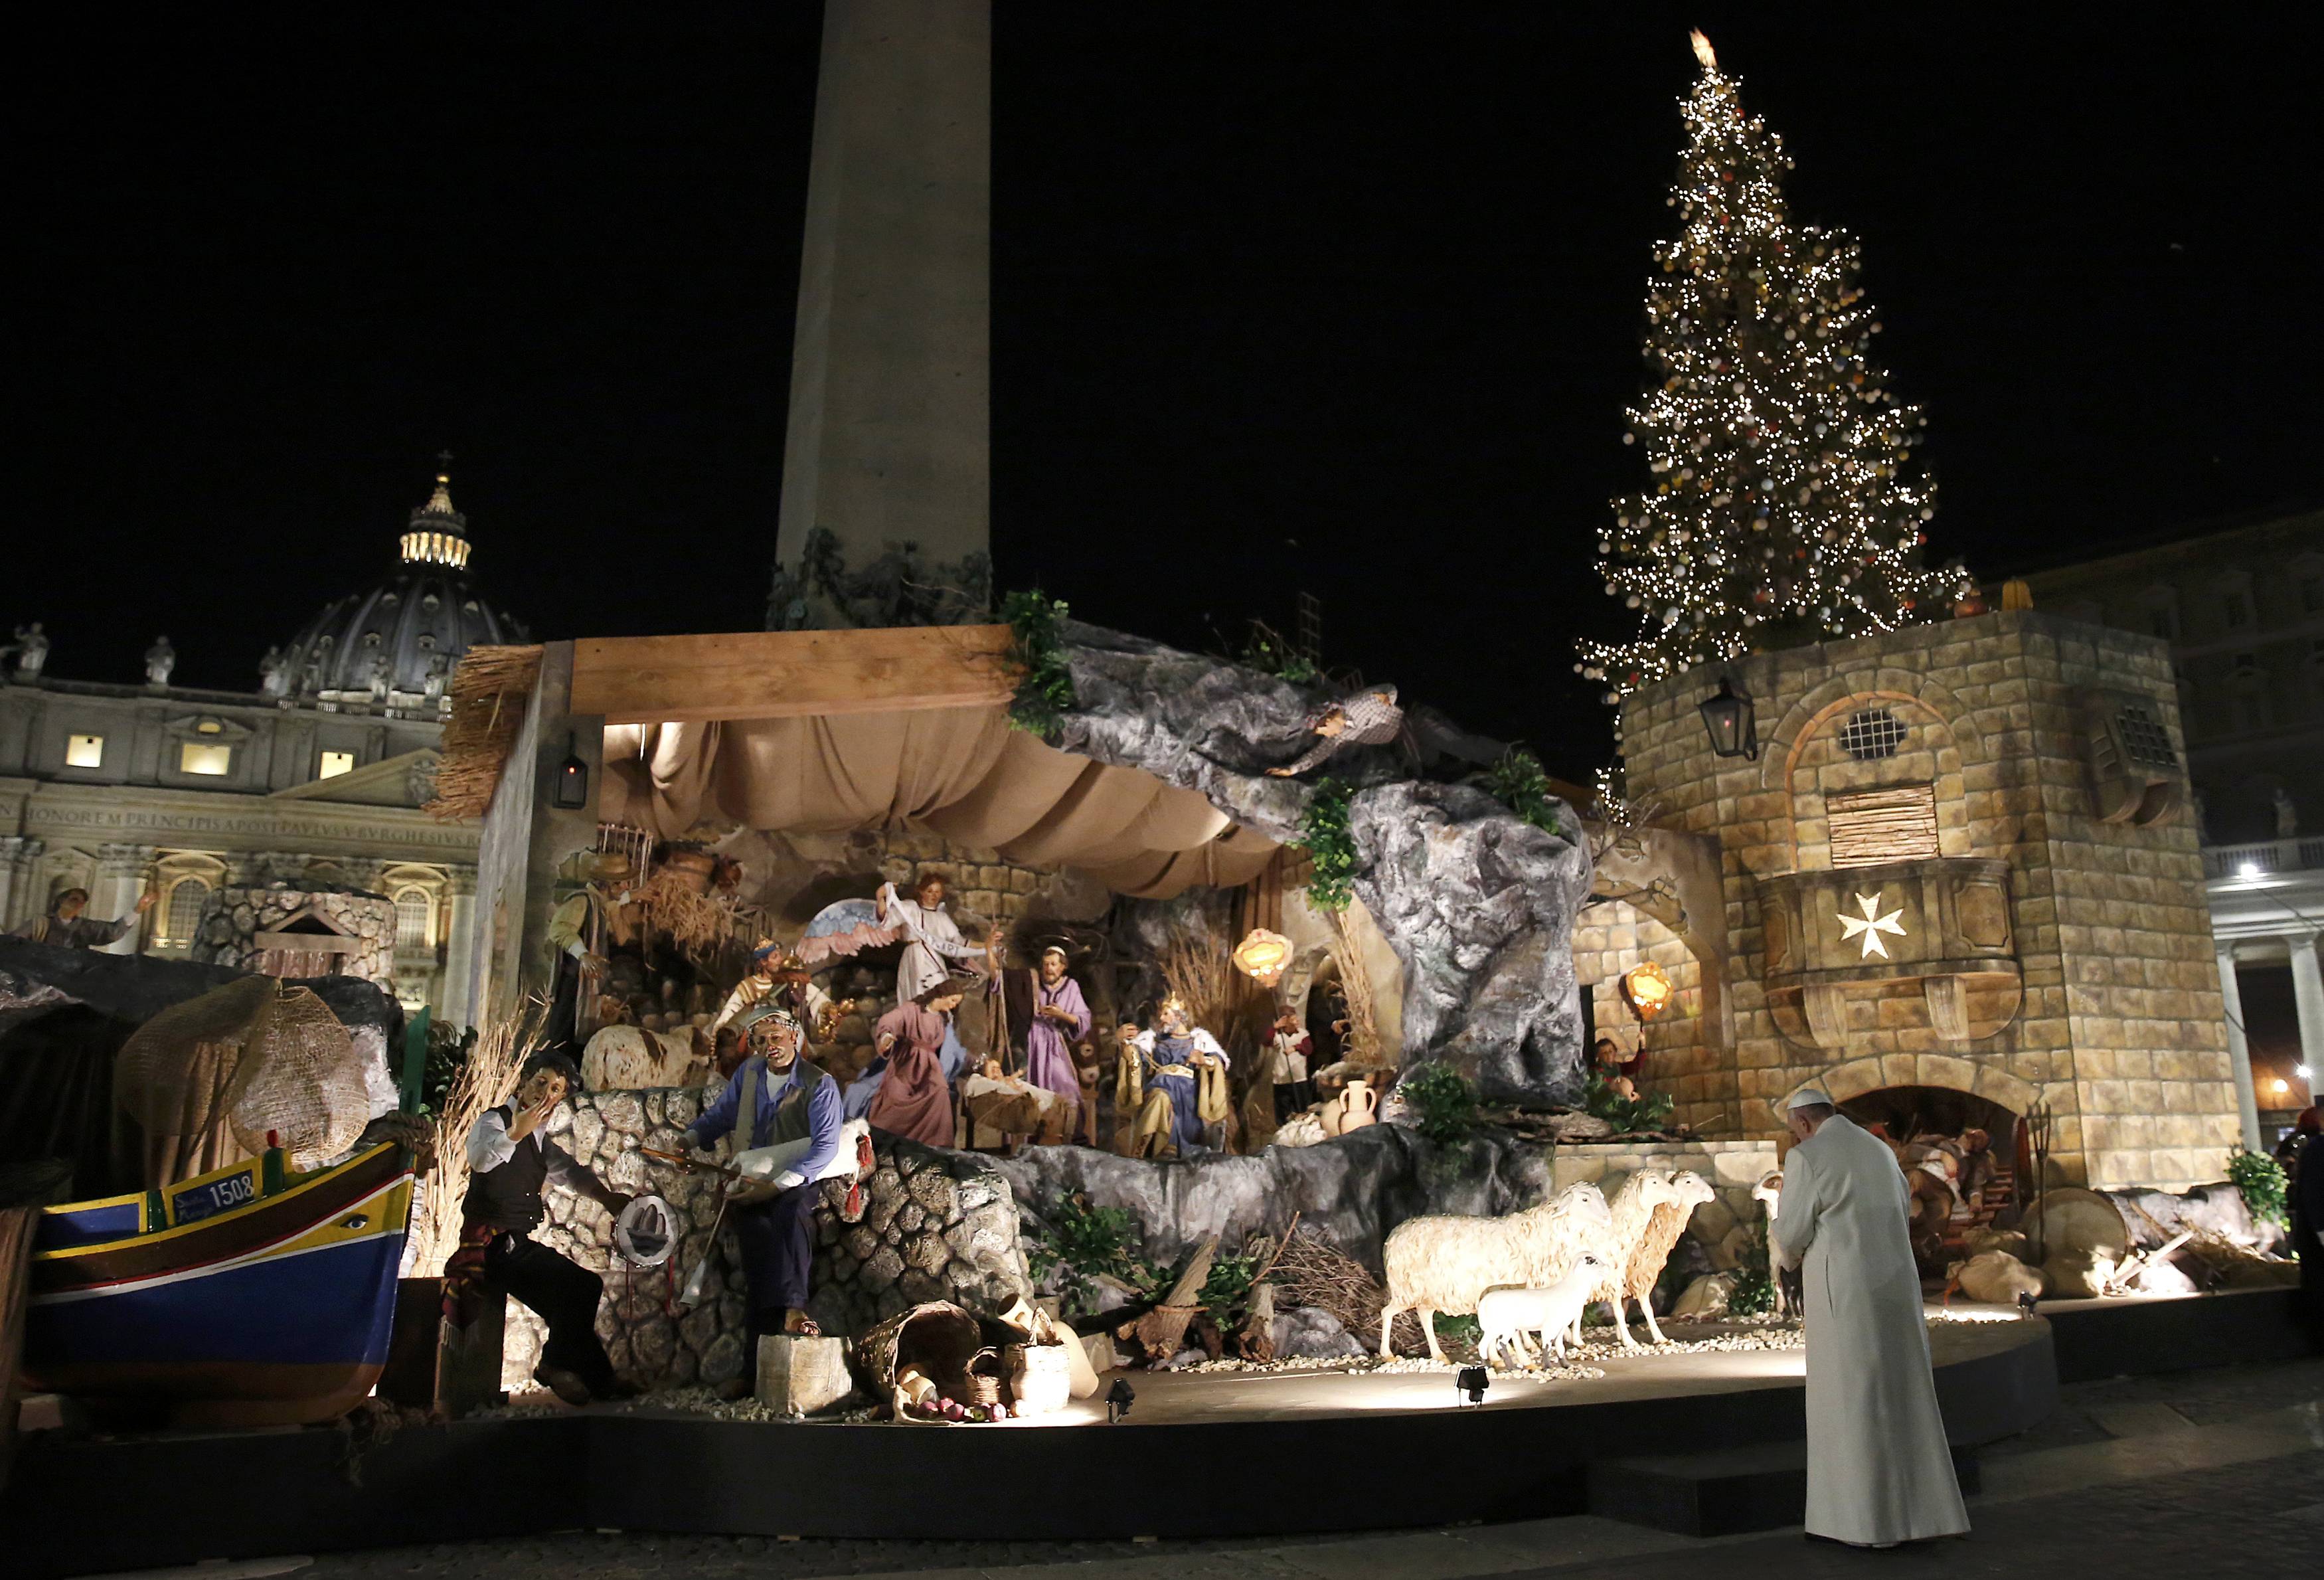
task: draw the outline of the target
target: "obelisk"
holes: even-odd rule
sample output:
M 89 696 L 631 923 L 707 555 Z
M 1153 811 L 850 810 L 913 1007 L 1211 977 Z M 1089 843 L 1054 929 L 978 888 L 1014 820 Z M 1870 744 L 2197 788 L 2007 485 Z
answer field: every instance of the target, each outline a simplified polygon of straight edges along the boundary
M 803 245 L 770 626 L 881 624 L 980 619 L 990 592 L 989 338 L 990 273 L 991 14 L 989 0 L 826 0 Z

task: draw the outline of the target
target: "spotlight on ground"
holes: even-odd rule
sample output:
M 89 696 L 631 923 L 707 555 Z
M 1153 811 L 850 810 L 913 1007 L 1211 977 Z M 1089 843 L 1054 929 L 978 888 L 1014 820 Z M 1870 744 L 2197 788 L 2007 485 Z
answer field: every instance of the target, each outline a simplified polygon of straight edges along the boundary
M 1107 1418 L 1110 1424 L 1119 1421 L 1130 1412 L 1135 1399 L 1134 1390 L 1126 1379 L 1117 1379 L 1106 1395 Z
M 1467 1405 L 1480 1405 L 1491 1381 L 1489 1372 L 1483 1365 L 1462 1367 L 1455 1376 L 1456 1391 Z

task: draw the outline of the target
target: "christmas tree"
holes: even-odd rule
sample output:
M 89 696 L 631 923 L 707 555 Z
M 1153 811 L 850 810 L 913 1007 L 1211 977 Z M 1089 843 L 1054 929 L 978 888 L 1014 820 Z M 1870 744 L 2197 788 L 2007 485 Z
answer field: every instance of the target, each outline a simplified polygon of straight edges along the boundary
M 1921 561 L 1935 493 L 1913 452 L 1925 437 L 1925 418 L 1894 399 L 1867 350 L 1881 327 L 1858 283 L 1858 248 L 1847 234 L 1791 222 L 1781 184 L 1791 165 L 1780 138 L 1742 110 L 1737 80 L 1720 72 L 1707 39 L 1692 34 L 1702 74 L 1681 107 L 1691 138 L 1670 199 L 1684 228 L 1657 248 L 1646 303 L 1648 389 L 1629 415 L 1624 443 L 1644 445 L 1653 481 L 1645 492 L 1614 501 L 1614 524 L 1598 544 L 1607 591 L 1639 614 L 1637 633 L 1626 642 L 1582 642 L 1582 673 L 1606 683 L 1608 702 L 1690 666 L 1731 659 L 1745 652 L 1882 631 L 1944 613 L 1967 582 L 1958 567 L 1932 570 Z

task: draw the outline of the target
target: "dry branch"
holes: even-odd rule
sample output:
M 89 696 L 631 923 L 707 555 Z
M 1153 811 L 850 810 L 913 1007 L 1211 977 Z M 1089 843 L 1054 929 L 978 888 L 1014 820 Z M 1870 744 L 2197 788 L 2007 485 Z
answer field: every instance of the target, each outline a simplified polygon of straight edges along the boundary
M 541 1041 L 547 1016 L 547 1001 L 535 995 L 512 1018 L 493 1021 L 480 1030 L 463 1063 L 445 1090 L 432 1119 L 434 1166 L 426 1181 L 425 1197 L 412 1222 L 415 1276 L 432 1277 L 457 1245 L 468 1173 L 466 1138 L 481 1115 L 506 1102 L 515 1089 L 523 1064 Z
M 1386 1303 L 1385 1290 L 1362 1265 L 1312 1233 L 1292 1233 L 1276 1257 L 1270 1281 L 1283 1289 L 1290 1303 L 1315 1307 L 1336 1318 L 1369 1351 L 1378 1348 L 1379 1317 Z M 1407 1311 L 1398 1316 L 1395 1327 L 1396 1347 L 1401 1353 L 1424 1353 L 1425 1345 L 1416 1314 Z

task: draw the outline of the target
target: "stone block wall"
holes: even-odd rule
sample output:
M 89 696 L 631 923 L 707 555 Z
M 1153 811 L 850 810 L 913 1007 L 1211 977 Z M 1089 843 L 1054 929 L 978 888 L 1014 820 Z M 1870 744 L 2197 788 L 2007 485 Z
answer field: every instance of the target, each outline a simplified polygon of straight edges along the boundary
M 611 1216 L 591 1201 L 551 1188 L 540 1240 L 606 1280 L 596 1326 L 620 1376 L 641 1387 L 715 1386 L 741 1374 L 747 1363 L 743 1275 L 732 1224 L 720 1227 L 710 1258 L 705 1300 L 691 1311 L 677 1305 L 677 1294 L 710 1239 L 717 1208 L 713 1177 L 646 1159 L 639 1148 L 682 1151 L 680 1134 L 717 1089 L 585 1093 L 559 1111 L 549 1132 L 574 1156 L 621 1192 L 659 1194 L 669 1202 L 681 1236 L 678 1252 L 660 1268 L 636 1270 L 613 1256 Z M 814 1212 L 815 1255 L 808 1310 L 828 1334 L 852 1336 L 918 1300 L 946 1298 L 981 1311 L 997 1311 L 1032 1289 L 1020 1251 L 1018 1214 L 1007 1183 L 989 1163 L 973 1156 L 936 1150 L 875 1134 L 875 1172 L 865 1180 L 859 1213 L 847 1216 L 844 1183 L 825 1182 Z M 503 1356 L 503 1387 L 528 1389 L 546 1328 L 530 1311 L 511 1302 Z
M 1604 1142 L 1558 1144 L 1552 1155 L 1553 1187 L 1560 1192 L 1578 1183 L 1598 1184 L 1610 1200 L 1629 1176 L 1644 1169 L 1692 1170 L 1709 1181 L 1717 1194 L 1713 1201 L 1698 1206 L 1689 1224 L 1689 1235 L 1700 1243 L 1713 1271 L 1734 1268 L 1763 1211 L 1750 1196 L 1753 1186 L 1780 1165 L 1774 1141 L 1655 1142 L 1618 1141 Z
M 2038 1097 L 2056 1113 L 2053 1182 L 2178 1187 L 2219 1178 L 2238 1126 L 2196 830 L 2184 807 L 2145 827 L 2097 818 L 2079 692 L 2095 687 L 2140 695 L 2183 764 L 2184 741 L 2167 645 L 2161 641 L 2021 610 L 1748 658 L 1689 673 L 1637 693 L 1624 708 L 1624 749 L 1631 796 L 1660 802 L 1664 820 L 1721 841 L 1737 1087 L 1746 1135 L 1779 1136 L 1776 1104 L 1803 1082 L 1824 1080 L 1840 1097 L 1888 1085 L 1941 1085 L 1976 1092 L 2020 1114 Z M 1917 988 L 1898 983 L 1849 991 L 1844 1049 L 1826 1049 L 1778 1023 L 1766 997 L 1759 877 L 1833 866 L 1828 798 L 1838 790 L 1932 785 L 1940 854 L 2006 859 L 2023 999 L 1998 1031 L 1961 1045 L 1941 1036 Z M 1758 760 L 1714 758 L 1697 709 L 1725 673 L 1757 701 Z M 1887 707 L 1905 731 L 1894 756 L 1862 762 L 1840 748 L 1839 735 L 1854 712 Z M 1991 1000 L 1969 1005 L 1979 1024 L 1996 1019 Z
M 357 890 L 267 886 L 219 886 L 206 898 L 189 952 L 189 959 L 254 972 L 266 971 L 270 951 L 257 944 L 254 935 L 275 931 L 301 915 L 318 915 L 343 931 L 354 947 L 339 956 L 339 970 L 322 974 L 355 976 L 393 991 L 396 925 L 393 901 L 383 895 Z M 297 975 L 316 975 L 310 968 Z

